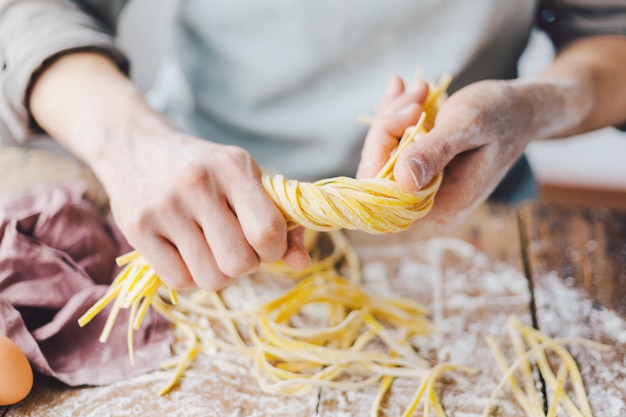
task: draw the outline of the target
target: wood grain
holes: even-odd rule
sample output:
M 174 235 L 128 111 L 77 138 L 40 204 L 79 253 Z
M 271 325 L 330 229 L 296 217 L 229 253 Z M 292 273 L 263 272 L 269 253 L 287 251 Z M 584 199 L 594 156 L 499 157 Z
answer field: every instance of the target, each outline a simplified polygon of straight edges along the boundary
M 509 206 L 483 205 L 463 224 L 448 227 L 417 223 L 409 232 L 386 236 L 372 236 L 356 233 L 348 234 L 361 257 L 366 289 L 377 295 L 399 295 L 416 299 L 430 306 L 432 320 L 438 332 L 420 345 L 420 353 L 432 363 L 451 361 L 481 369 L 478 375 L 445 374 L 436 389 L 449 415 L 475 416 L 482 413 L 487 398 L 499 380 L 499 374 L 483 341 L 491 333 L 504 343 L 503 324 L 508 314 L 515 314 L 528 324 L 531 320 L 530 293 L 525 271 L 531 276 L 536 306 L 535 314 L 541 330 L 552 336 L 582 336 L 603 342 L 613 347 L 609 353 L 599 353 L 573 347 L 597 417 L 626 416 L 626 328 L 626 213 L 617 210 L 565 208 L 531 203 L 518 210 Z M 173 392 L 164 397 L 155 395 L 170 375 L 169 371 L 154 372 L 104 387 L 68 388 L 39 376 L 33 391 L 24 402 L 0 411 L 1 417 L 32 416 L 100 415 L 131 416 L 171 415 L 178 416 L 362 416 L 368 413 L 376 387 L 355 391 L 316 390 L 303 398 L 264 394 L 257 385 L 249 361 L 229 354 L 199 357 Z M 3 168 L 0 196 L 19 191 L 30 186 L 60 179 L 87 179 L 92 200 L 106 208 L 106 197 L 91 173 L 75 160 L 43 151 L 12 148 L 0 151 L 0 164 Z M 415 380 L 397 380 L 384 400 L 381 416 L 400 416 L 417 387 Z M 233 297 L 266 299 L 282 289 L 273 281 L 267 281 L 251 293 L 251 287 Z M 507 394 L 499 397 L 494 415 L 522 416 L 521 411 Z M 183 349 L 183 342 L 178 342 L 174 349 Z
M 521 269 L 518 229 L 515 210 L 504 207 L 484 207 L 463 225 L 445 230 L 417 228 L 402 234 L 376 237 L 358 233 L 349 235 L 363 261 L 365 287 L 376 295 L 400 295 L 413 298 L 431 306 L 433 323 L 438 332 L 421 344 L 421 354 L 433 364 L 446 361 L 472 366 L 480 370 L 479 374 L 471 376 L 451 373 L 444 376 L 436 389 L 450 415 L 481 416 L 487 398 L 499 381 L 499 374 L 483 340 L 486 334 L 502 337 L 503 322 L 509 314 L 517 314 L 523 321 L 530 322 L 528 285 Z M 226 354 L 199 357 L 173 392 L 164 397 L 158 397 L 156 393 L 170 375 L 167 371 L 155 372 L 105 387 L 68 389 L 44 381 L 37 383 L 34 392 L 23 402 L 11 408 L 8 416 L 35 415 L 70 415 L 76 412 L 82 416 L 115 415 L 172 415 L 229 417 L 254 415 L 261 416 L 361 416 L 368 413 L 376 388 L 345 392 L 333 390 L 315 390 L 309 395 L 298 397 L 263 394 L 254 378 L 251 364 L 245 359 Z M 397 380 L 383 402 L 382 416 L 399 416 L 404 410 L 417 389 L 416 380 Z M 265 298 L 281 291 L 279 283 L 266 281 L 256 288 L 251 285 L 231 286 L 226 298 Z M 494 415 L 523 416 L 510 397 L 503 395 L 498 401 L 499 410 Z M 267 289 L 258 294 L 259 288 Z
M 532 269 L 532 275 L 538 277 L 552 272 L 571 281 L 575 287 L 584 289 L 590 298 L 601 305 L 612 309 L 626 319 L 626 211 L 617 209 L 597 209 L 593 208 L 527 204 L 520 209 L 520 214 L 527 238 L 528 245 L 527 250 Z
M 595 416 L 605 417 L 626 416 L 626 211 L 603 209 L 560 207 L 528 204 L 519 211 L 524 228 L 529 269 L 532 281 L 538 327 L 541 331 L 552 337 L 579 337 L 597 341 L 609 345 L 610 351 L 603 353 L 578 346 L 570 346 L 580 368 Z
M 481 416 L 487 400 L 500 380 L 500 374 L 484 341 L 488 334 L 496 336 L 508 350 L 504 333 L 504 324 L 508 316 L 514 314 L 527 323 L 531 322 L 528 284 L 523 272 L 518 222 L 515 209 L 504 206 L 482 206 L 466 222 L 455 227 L 426 226 L 417 224 L 408 232 L 385 236 L 372 236 L 356 233 L 349 233 L 363 262 L 365 288 L 378 295 L 393 295 L 413 298 L 429 306 L 436 333 L 422 346 L 421 354 L 433 364 L 445 361 L 474 367 L 481 372 L 471 376 L 455 373 L 445 374 L 437 390 L 448 415 Z M 340 393 L 323 389 L 319 411 L 322 416 L 360 416 L 367 415 L 376 387 L 358 392 Z M 418 388 L 417 380 L 397 379 L 383 403 L 381 416 L 398 416 L 403 413 Z M 498 400 L 494 416 L 524 416 L 511 397 L 504 394 Z

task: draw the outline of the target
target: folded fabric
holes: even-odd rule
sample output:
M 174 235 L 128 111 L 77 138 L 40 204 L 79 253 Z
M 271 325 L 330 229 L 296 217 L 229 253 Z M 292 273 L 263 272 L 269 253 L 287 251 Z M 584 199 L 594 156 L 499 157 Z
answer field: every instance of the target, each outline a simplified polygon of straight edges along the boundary
M 82 329 L 78 326 L 77 319 L 104 294 L 117 271 L 114 258 L 130 249 L 112 221 L 102 215 L 84 197 L 86 186 L 75 181 L 41 186 L 17 196 L 0 201 L 0 333 L 12 339 L 28 357 L 35 370 L 54 377 L 70 386 L 106 384 L 157 368 L 162 360 L 170 356 L 170 344 L 173 338 L 171 326 L 153 311 L 146 315 L 140 330 L 135 333 L 136 365 L 130 366 L 126 341 L 128 317 L 125 311 L 121 312 L 107 343 L 99 343 L 98 338 L 108 314 L 108 308 Z

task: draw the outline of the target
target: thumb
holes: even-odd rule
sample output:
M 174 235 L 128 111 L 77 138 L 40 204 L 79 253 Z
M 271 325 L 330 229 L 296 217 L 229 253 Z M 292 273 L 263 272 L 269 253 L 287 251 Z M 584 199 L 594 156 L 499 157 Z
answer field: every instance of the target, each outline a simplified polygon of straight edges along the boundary
M 303 243 L 304 235 L 304 227 L 298 227 L 288 233 L 288 247 L 286 253 L 283 255 L 282 260 L 285 264 L 297 271 L 302 271 L 309 267 L 311 260 L 308 252 Z
M 414 192 L 424 188 L 438 173 L 442 172 L 447 165 L 456 155 L 467 150 L 464 147 L 462 141 L 454 140 L 455 135 L 447 129 L 435 127 L 426 135 L 418 139 L 406 148 L 398 158 L 394 168 L 394 175 L 395 179 L 404 189 Z

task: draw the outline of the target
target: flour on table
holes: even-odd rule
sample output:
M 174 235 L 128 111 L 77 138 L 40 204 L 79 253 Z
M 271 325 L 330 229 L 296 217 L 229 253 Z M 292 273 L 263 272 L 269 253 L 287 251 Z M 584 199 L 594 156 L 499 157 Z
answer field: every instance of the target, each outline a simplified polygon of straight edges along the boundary
M 576 359 L 587 387 L 588 395 L 595 417 L 623 417 L 626 413 L 626 321 L 614 312 L 594 303 L 583 291 L 572 287 L 572 280 L 562 279 L 552 272 L 535 280 L 535 296 L 537 305 L 539 324 L 541 331 L 552 337 L 586 338 L 612 346 L 610 351 L 600 353 L 589 348 L 573 345 L 568 348 Z

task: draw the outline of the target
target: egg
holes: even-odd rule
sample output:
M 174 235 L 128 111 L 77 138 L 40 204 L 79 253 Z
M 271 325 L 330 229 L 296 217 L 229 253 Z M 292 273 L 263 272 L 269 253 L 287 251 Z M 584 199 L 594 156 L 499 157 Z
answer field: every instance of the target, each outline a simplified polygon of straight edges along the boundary
M 15 404 L 25 398 L 31 390 L 33 383 L 33 372 L 30 363 L 24 354 L 16 344 L 10 339 L 4 336 L 0 335 L 0 406 Z

